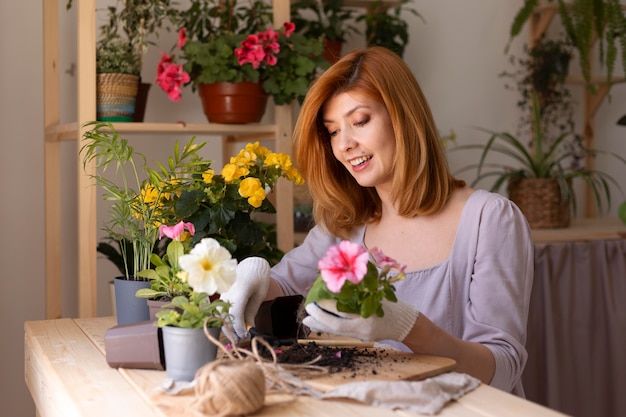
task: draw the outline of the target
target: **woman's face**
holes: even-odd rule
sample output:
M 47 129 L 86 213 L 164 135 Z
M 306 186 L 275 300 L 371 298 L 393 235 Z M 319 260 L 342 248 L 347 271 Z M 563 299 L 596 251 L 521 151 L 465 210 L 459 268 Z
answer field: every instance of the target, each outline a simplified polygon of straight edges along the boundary
M 331 145 L 335 158 L 342 163 L 361 186 L 366 187 L 375 187 L 379 189 L 391 186 L 392 175 L 396 148 L 391 121 L 385 106 L 381 103 L 370 100 L 363 94 L 357 91 L 351 91 L 334 96 L 326 104 L 323 110 L 323 121 L 331 139 Z

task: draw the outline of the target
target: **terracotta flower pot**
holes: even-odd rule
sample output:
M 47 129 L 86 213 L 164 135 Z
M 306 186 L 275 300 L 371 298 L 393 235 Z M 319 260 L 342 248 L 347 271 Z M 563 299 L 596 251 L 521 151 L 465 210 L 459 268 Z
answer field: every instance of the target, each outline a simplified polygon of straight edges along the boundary
M 344 42 L 340 40 L 331 40 L 325 39 L 324 44 L 324 49 L 322 53 L 323 58 L 331 65 L 337 62 L 341 56 L 342 47 Z
M 262 88 L 260 83 L 245 82 L 235 83 L 223 83 L 205 84 L 200 84 L 198 87 L 199 94 L 202 102 L 203 110 L 209 122 L 214 123 L 236 124 L 255 123 L 259 123 L 265 112 L 268 97 Z

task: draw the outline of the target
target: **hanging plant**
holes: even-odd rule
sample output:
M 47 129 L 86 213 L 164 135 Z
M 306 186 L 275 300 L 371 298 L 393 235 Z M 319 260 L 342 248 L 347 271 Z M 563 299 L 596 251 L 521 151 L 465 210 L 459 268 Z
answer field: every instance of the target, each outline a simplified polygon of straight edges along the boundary
M 622 65 L 626 73 L 626 16 L 620 0 L 548 0 L 548 3 L 557 3 L 559 15 L 568 37 L 574 47 L 579 53 L 580 67 L 585 81 L 590 91 L 596 91 L 591 78 L 591 50 L 596 39 L 599 43 L 599 63 L 606 68 L 607 76 L 607 83 L 611 84 L 617 59 L 621 59 Z M 510 31 L 510 38 L 507 50 L 511 42 L 521 31 L 524 25 L 531 17 L 540 4 L 540 0 L 524 0 L 524 4 L 515 16 Z

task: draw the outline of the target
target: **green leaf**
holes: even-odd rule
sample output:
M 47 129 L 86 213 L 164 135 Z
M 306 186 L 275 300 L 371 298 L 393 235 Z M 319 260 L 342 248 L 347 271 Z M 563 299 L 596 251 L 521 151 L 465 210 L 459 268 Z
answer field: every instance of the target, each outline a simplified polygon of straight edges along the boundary
M 318 276 L 311 287 L 307 294 L 305 301 L 305 305 L 314 302 L 319 301 L 317 300 L 328 298 L 329 292 L 326 287 L 326 285 L 321 276 Z
M 625 225 L 626 223 L 626 201 L 625 201 L 621 203 L 618 209 L 618 216 Z

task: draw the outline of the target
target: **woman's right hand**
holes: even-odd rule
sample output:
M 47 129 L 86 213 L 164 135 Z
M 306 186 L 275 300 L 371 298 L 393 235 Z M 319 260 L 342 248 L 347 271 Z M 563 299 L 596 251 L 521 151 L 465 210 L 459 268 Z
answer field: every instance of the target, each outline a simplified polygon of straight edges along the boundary
M 249 257 L 239 263 L 236 270 L 237 276 L 234 284 L 228 291 L 222 294 L 220 298 L 231 303 L 230 313 L 233 317 L 232 327 L 235 334 L 236 341 L 249 337 L 248 328 L 254 326 L 254 321 L 261 304 L 265 299 L 268 289 L 270 281 L 270 265 L 265 259 L 258 257 Z

